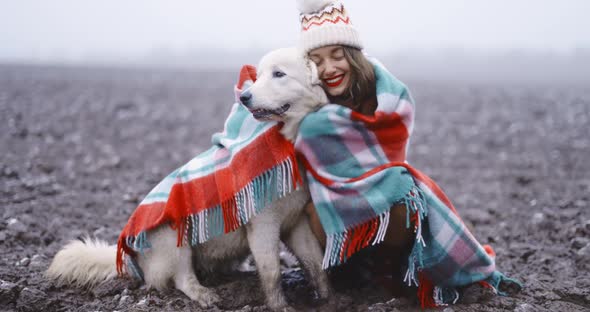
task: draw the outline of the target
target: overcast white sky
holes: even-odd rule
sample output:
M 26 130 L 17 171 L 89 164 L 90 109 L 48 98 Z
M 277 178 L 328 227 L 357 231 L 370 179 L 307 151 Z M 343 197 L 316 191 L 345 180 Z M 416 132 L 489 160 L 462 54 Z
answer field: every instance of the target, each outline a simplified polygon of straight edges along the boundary
M 262 0 L 248 1 L 236 0 L 214 1 L 184 0 L 169 1 L 141 0 L 105 0 L 95 1 L 73 0 L 0 0 L 0 60 L 84 60 L 99 57 L 132 57 L 152 54 L 158 51 L 178 53 L 219 48 L 235 51 L 264 50 L 294 44 L 299 31 L 298 16 L 294 0 Z M 344 0 L 345 4 L 368 50 L 373 52 L 418 50 L 431 51 L 450 48 L 483 51 L 529 50 L 567 52 L 580 48 L 590 49 L 590 24 L 588 16 L 590 0 L 496 0 L 492 1 L 466 0 L 404 0 Z

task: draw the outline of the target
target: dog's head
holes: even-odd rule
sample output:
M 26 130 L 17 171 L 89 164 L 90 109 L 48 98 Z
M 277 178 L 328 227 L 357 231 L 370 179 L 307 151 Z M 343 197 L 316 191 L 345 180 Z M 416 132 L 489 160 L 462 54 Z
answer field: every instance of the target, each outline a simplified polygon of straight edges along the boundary
M 328 102 L 326 95 L 321 85 L 315 64 L 310 60 L 299 50 L 295 48 L 285 48 L 271 51 L 263 57 L 258 66 L 256 80 L 251 87 L 243 91 L 239 100 L 251 111 L 254 117 L 260 120 L 271 120 L 284 121 L 284 125 L 281 131 L 288 139 L 294 140 L 300 122 L 306 114 L 317 109 Z

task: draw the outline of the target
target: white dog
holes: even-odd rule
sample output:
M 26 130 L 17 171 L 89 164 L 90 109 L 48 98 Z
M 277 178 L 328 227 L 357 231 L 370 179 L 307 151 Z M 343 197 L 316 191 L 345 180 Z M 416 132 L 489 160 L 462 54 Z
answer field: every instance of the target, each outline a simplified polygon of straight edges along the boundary
M 280 132 L 288 139 L 294 141 L 297 135 L 298 128 L 301 121 L 307 114 L 318 109 L 329 101 L 321 85 L 316 66 L 312 61 L 302 55 L 300 51 L 294 48 L 286 48 L 277 50 L 266 55 L 261 61 L 258 68 L 256 82 L 248 89 L 243 92 L 240 98 L 241 102 L 252 112 L 255 118 L 263 120 L 276 120 L 285 122 Z
M 165 225 L 147 233 L 151 248 L 138 255 L 137 261 L 147 285 L 158 288 L 164 288 L 170 283 L 204 307 L 210 306 L 221 299 L 212 290 L 200 285 L 193 267 L 207 269 L 217 262 L 245 255 L 250 251 L 254 257 L 268 305 L 271 309 L 280 309 L 288 306 L 280 285 L 279 243 L 282 239 L 299 260 L 321 297 L 326 298 L 330 292 L 326 273 L 321 269 L 322 251 L 311 230 L 306 216 L 302 213 L 304 206 L 310 197 L 307 187 L 303 187 L 268 206 L 247 224 L 233 232 L 217 237 L 199 245 L 176 247 L 177 237 L 176 231 Z M 282 132 L 290 141 L 295 139 L 299 122 L 309 112 L 326 103 L 327 98 L 320 84 L 315 65 L 294 48 L 276 50 L 266 55 L 259 64 L 256 82 L 242 94 L 241 101 L 259 119 L 279 119 L 285 121 Z M 101 242 L 88 240 L 84 242 L 74 240 L 57 253 L 45 276 L 62 283 L 71 283 L 79 285 L 92 285 L 116 276 L 115 258 L 116 246 Z

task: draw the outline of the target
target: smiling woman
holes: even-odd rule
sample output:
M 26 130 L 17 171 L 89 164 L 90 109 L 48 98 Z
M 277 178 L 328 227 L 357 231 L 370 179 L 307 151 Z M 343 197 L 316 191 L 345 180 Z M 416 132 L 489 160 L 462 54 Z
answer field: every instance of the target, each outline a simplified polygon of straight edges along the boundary
M 320 47 L 309 52 L 310 59 L 315 63 L 318 68 L 319 78 L 322 80 L 324 88 L 329 97 L 330 102 L 346 106 L 366 115 L 372 115 L 377 106 L 376 95 L 375 77 L 372 65 L 370 63 L 359 49 L 353 47 L 338 45 L 329 45 L 331 46 Z
M 457 302 L 459 298 L 458 288 L 478 281 L 502 294 L 499 284 L 521 285 L 495 270 L 494 253 L 490 246 L 482 247 L 468 231 L 451 202 L 440 188 L 427 176 L 411 166 L 406 162 L 407 141 L 412 133 L 415 107 L 407 88 L 374 59 L 368 60 L 362 52 L 363 46 L 342 3 L 330 0 L 299 0 L 301 28 L 300 45 L 305 53 L 316 65 L 321 82 L 332 103 L 307 116 L 301 124 L 295 145 L 305 166 L 312 200 L 306 207 L 312 230 L 325 249 L 324 268 L 342 264 L 362 249 L 374 245 L 373 266 L 361 260 L 361 266 L 370 271 L 374 282 L 381 282 L 395 294 L 400 294 L 402 284 L 418 286 L 417 296 L 423 309 Z
M 350 65 L 348 61 L 344 56 L 344 48 L 341 46 L 328 46 L 316 49 L 310 52 L 309 56 L 314 62 L 318 68 L 320 78 L 326 86 L 326 92 L 332 96 L 338 96 L 343 94 L 346 87 L 350 86 Z

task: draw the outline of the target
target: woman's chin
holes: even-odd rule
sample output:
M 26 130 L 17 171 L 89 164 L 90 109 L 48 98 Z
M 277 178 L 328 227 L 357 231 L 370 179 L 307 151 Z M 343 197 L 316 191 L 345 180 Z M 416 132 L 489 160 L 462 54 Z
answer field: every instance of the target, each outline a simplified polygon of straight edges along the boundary
M 330 97 L 335 98 L 339 98 L 343 96 L 344 92 L 344 90 L 340 88 L 336 89 L 336 88 L 332 89 L 327 89 L 326 92 Z
M 350 94 L 344 94 L 343 92 L 339 92 L 335 95 L 334 95 L 331 93 L 327 92 L 328 96 L 329 99 L 331 103 L 343 104 L 351 99 Z

